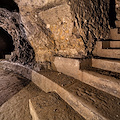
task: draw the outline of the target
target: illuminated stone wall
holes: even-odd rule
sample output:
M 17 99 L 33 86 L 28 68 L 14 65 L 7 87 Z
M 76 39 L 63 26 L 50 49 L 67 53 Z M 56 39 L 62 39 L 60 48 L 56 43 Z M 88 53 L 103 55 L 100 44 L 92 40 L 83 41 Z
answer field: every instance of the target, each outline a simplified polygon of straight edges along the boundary
M 54 57 L 55 56 L 59 56 L 77 58 L 81 58 L 91 54 L 92 51 L 94 47 L 95 41 L 98 40 L 107 38 L 109 33 L 109 19 L 108 15 L 109 11 L 109 1 L 107 0 L 75 0 L 77 1 L 71 0 L 39 0 L 40 1 L 34 0 L 35 1 L 27 0 L 15 0 L 19 7 L 21 17 L 27 37 L 31 44 L 35 52 L 35 58 L 37 62 L 53 61 Z

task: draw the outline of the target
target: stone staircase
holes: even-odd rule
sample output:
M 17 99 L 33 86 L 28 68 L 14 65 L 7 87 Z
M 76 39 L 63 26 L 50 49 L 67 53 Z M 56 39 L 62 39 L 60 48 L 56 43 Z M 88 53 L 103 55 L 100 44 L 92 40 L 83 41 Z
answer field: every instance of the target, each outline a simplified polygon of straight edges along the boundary
M 48 70 L 40 71 L 39 73 L 24 66 L 18 64 L 12 63 L 5 61 L 0 61 L 0 66 L 5 68 L 10 69 L 20 74 L 29 79 L 47 94 L 41 94 L 35 97 L 29 98 L 29 104 L 30 112 L 32 116 L 33 120 L 48 120 L 46 119 L 55 120 L 70 120 L 68 119 L 75 120 L 85 120 L 83 119 L 90 120 L 120 120 L 120 48 L 120 34 L 117 33 L 118 28 L 113 29 L 115 30 L 111 30 L 110 35 L 112 39 L 107 40 L 103 41 L 98 41 L 93 52 L 93 59 L 74 59 L 59 57 L 55 57 L 54 61 L 52 65 L 53 71 Z M 66 105 L 68 107 L 67 112 L 64 111 Z M 116 21 L 116 26 L 120 27 L 119 26 L 118 21 Z M 53 116 L 49 117 L 50 113 Z M 54 93 L 58 95 L 53 95 Z M 59 114 L 58 116 L 57 111 Z
M 56 71 L 40 71 L 39 73 L 32 70 L 24 67 L 17 64 L 6 62 L 2 62 L 1 66 L 3 66 L 25 76 L 26 78 L 31 79 L 33 83 L 34 83 L 41 89 L 47 93 L 50 92 L 54 92 L 56 93 L 61 97 L 56 99 L 56 97 L 51 99 L 48 98 L 52 95 L 46 94 L 44 93 L 41 98 L 41 94 L 38 96 L 29 99 L 29 104 L 30 112 L 32 116 L 33 120 L 36 120 L 43 119 L 47 120 L 48 118 L 51 120 L 55 119 L 56 120 L 63 119 L 61 120 L 68 119 L 76 120 L 74 119 L 83 120 L 81 119 L 91 120 L 108 120 L 106 119 L 114 120 L 118 120 L 120 119 L 120 115 L 119 111 L 120 107 L 120 90 L 119 86 L 120 84 L 119 77 L 115 78 L 106 73 L 106 75 L 100 73 L 100 69 L 98 69 L 98 71 L 92 67 L 91 66 L 91 61 L 90 59 L 82 60 L 70 59 L 68 58 L 56 57 L 54 61 L 54 66 Z M 64 104 L 69 104 L 66 106 L 72 107 L 70 111 L 72 110 L 72 113 L 67 111 L 68 112 L 64 114 L 62 118 L 58 117 L 56 117 L 57 115 L 56 111 L 62 111 Z M 48 115 L 44 116 L 43 112 L 48 113 L 54 115 L 50 119 Z M 62 99 L 66 102 L 60 102 L 58 99 Z M 53 100 L 58 101 L 54 103 L 53 104 Z M 68 115 L 72 114 L 73 116 L 71 117 Z M 77 115 L 77 118 L 73 117 Z M 92 64 L 93 62 L 94 58 L 93 60 L 92 58 Z M 77 113 L 74 112 L 77 111 Z M 49 97 L 44 97 L 47 96 Z
M 120 59 L 120 39 L 119 28 L 114 28 L 116 29 L 111 29 L 110 34 L 110 39 L 108 40 L 100 41 L 96 43 L 96 46 L 93 52 L 93 58 L 91 59 L 83 59 L 85 60 L 74 59 L 64 58 L 60 57 L 56 57 L 53 64 L 54 68 L 55 71 L 41 71 L 38 75 L 38 72 L 36 76 L 36 73 L 32 73 L 34 77 L 32 77 L 32 80 L 35 84 L 46 92 L 55 92 L 64 100 L 76 111 L 87 120 L 119 120 L 120 118 L 120 111 L 119 113 L 120 107 Z M 116 21 L 116 26 L 119 27 L 119 21 Z M 37 112 L 38 116 L 41 112 Z M 31 113 L 33 116 L 35 115 Z
M 115 78 L 111 76 L 109 76 L 109 74 L 104 75 L 101 73 L 96 71 L 94 68 L 90 67 L 90 60 L 80 60 L 57 57 L 56 57 L 54 61 L 54 65 L 56 69 L 56 71 L 42 71 L 38 73 L 32 73 L 32 81 L 39 87 L 46 92 L 55 92 L 66 102 L 76 111 L 84 118 L 87 120 L 108 120 L 106 119 L 114 120 L 118 120 L 120 119 L 120 115 L 119 111 L 120 107 L 120 86 L 119 88 L 120 83 L 119 78 Z M 39 117 L 40 111 L 38 106 L 36 110 L 36 105 L 33 104 L 32 106 L 36 112 Z M 33 118 L 35 117 L 33 113 L 35 112 L 31 112 Z M 84 64 L 87 63 L 89 64 Z M 113 110 L 114 107 L 114 112 Z

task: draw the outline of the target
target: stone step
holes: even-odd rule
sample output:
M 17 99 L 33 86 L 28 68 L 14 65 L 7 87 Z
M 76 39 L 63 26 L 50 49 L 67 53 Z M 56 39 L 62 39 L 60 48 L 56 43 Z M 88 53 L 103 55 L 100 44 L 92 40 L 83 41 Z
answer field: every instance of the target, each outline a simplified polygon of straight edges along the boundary
M 61 72 L 69 76 L 74 77 L 77 79 L 81 79 L 82 73 L 83 72 L 79 70 L 82 69 L 80 70 L 85 69 L 91 67 L 91 62 L 92 64 L 91 59 L 75 59 L 60 57 L 55 57 L 53 64 L 53 69 L 57 71 Z
M 93 54 L 94 56 L 98 56 L 108 58 L 115 58 L 120 59 L 120 49 L 102 49 L 102 43 L 103 42 L 99 41 L 95 43 L 97 44 L 96 45 L 94 51 L 93 49 Z
M 120 98 L 120 89 L 119 84 L 120 86 L 120 81 L 117 79 L 113 77 L 104 75 L 97 73 L 98 72 L 84 70 L 83 73 L 83 77 L 81 81 L 83 81 L 85 83 L 90 85 L 91 86 L 95 87 L 95 88 L 103 91 L 119 98 Z
M 61 73 L 50 71 L 41 71 L 40 74 L 42 75 L 53 82 L 54 84 L 46 84 L 48 90 L 49 85 L 50 86 L 49 91 L 52 87 L 53 90 L 51 91 L 54 91 L 64 100 L 75 110 L 86 119 L 90 120 L 93 119 L 93 120 L 109 118 L 110 119 L 112 113 L 112 117 L 111 119 L 114 119 L 115 117 L 112 112 L 107 114 L 107 117 L 106 114 L 108 108 L 111 111 L 109 107 L 109 102 L 107 102 L 108 99 L 117 99 L 118 102 L 120 99 L 109 94 L 112 94 L 120 97 L 120 90 L 118 90 L 115 89 L 119 89 L 118 86 L 119 86 L 117 82 L 114 83 L 114 79 L 112 82 L 111 80 L 106 78 L 107 79 L 101 80 L 99 77 L 99 80 L 97 75 L 97 77 L 91 76 L 90 81 L 89 80 L 89 75 L 85 73 L 85 71 L 84 70 L 83 80 L 80 81 L 73 78 L 65 75 Z M 106 109 L 105 111 L 101 110 L 101 108 L 105 105 L 98 105 L 104 101 L 100 100 L 99 99 L 97 95 L 101 95 L 99 97 L 106 101 Z M 92 86 L 97 86 L 95 87 L 97 88 L 101 88 L 102 91 L 98 90 L 93 87 Z M 90 85 L 88 85 L 82 82 L 85 82 L 89 84 L 91 84 Z M 108 92 L 102 92 L 103 90 Z M 57 85 L 54 85 L 55 83 Z M 111 85 L 112 83 L 113 87 Z M 110 104 L 112 102 L 111 100 Z M 107 100 L 106 98 L 107 95 Z M 106 84 L 107 82 L 107 86 Z M 44 80 L 45 82 L 45 79 Z M 111 98 L 112 97 L 114 98 Z M 100 107 L 97 107 L 98 106 Z
M 81 81 L 94 87 L 101 90 L 109 93 L 117 97 L 120 97 L 119 92 L 117 93 L 119 94 L 114 93 L 115 90 L 116 92 L 119 87 L 118 86 L 119 81 L 117 84 L 116 81 L 118 81 L 118 80 L 112 77 L 109 77 L 104 75 L 98 74 L 95 72 L 86 72 L 83 70 L 79 70 L 79 66 L 75 71 L 75 67 L 73 70 L 71 65 L 71 68 L 69 65 L 70 65 L 68 61 L 67 63 L 66 60 L 68 58 L 64 58 L 60 57 L 62 58 L 56 61 L 58 61 L 60 63 L 62 59 L 62 63 L 63 69 L 61 69 L 61 66 L 57 65 L 59 64 L 54 64 L 56 68 L 57 71 L 58 69 L 58 72 L 66 74 L 68 72 L 70 76 Z M 0 62 L 0 66 L 3 67 L 5 68 L 3 69 L 10 69 L 15 71 L 20 74 L 21 74 L 25 77 L 31 80 L 38 86 L 43 90 L 47 92 L 51 91 L 55 91 L 53 89 L 53 87 L 47 88 L 47 84 L 50 84 L 52 87 L 52 83 L 54 86 L 54 84 L 51 80 L 46 78 L 45 76 L 40 74 L 36 72 L 19 65 L 20 64 L 13 64 L 9 62 Z M 88 74 L 92 76 L 99 80 L 105 78 L 104 79 L 103 84 L 103 86 L 106 85 L 107 85 L 107 81 L 110 81 L 111 81 L 109 84 L 108 83 L 107 89 L 102 88 L 100 87 L 102 84 L 102 82 L 100 85 L 92 84 L 95 83 L 95 80 L 93 79 L 89 81 L 89 79 L 84 79 L 84 76 Z M 68 82 L 70 84 L 66 84 L 69 86 L 69 85 L 74 83 L 76 81 L 72 81 L 70 78 Z M 113 89 L 110 93 L 108 90 L 106 90 L 110 87 L 110 89 Z M 64 67 L 68 65 L 69 67 L 69 69 L 64 70 L 64 68 L 66 68 L 68 67 Z M 112 88 L 111 87 L 112 85 L 117 86 Z M 62 88 L 64 85 L 61 84 Z M 75 59 L 71 59 L 72 61 Z M 105 80 L 106 78 L 107 80 L 106 82 Z M 68 79 L 68 75 L 67 78 L 65 79 Z M 70 59 L 67 60 L 70 61 Z M 95 76 L 93 75 L 94 73 L 95 75 Z M 115 80 L 113 81 L 110 80 Z M 56 63 L 55 61 L 54 63 Z M 23 71 L 25 72 L 22 72 Z M 99 78 L 100 76 L 100 79 Z M 62 80 L 61 81 L 62 83 Z M 55 85 L 56 87 L 56 84 Z M 111 85 L 109 85 L 110 84 L 111 84 Z
M 81 116 L 73 109 L 63 100 L 56 94 L 54 93 L 50 93 L 46 94 L 44 93 L 36 97 L 30 99 L 29 102 L 29 107 L 31 115 L 33 120 L 86 120 Z
M 110 41 L 110 48 L 120 48 L 120 41 Z
M 98 119 L 104 120 L 105 118 L 95 110 L 88 104 L 84 103 L 80 97 L 79 98 L 71 93 L 68 89 L 70 86 L 77 82 L 81 82 L 79 81 L 74 79 L 68 76 L 64 75 L 61 73 L 49 71 L 41 71 L 40 74 L 36 75 L 33 75 L 36 77 L 33 77 L 32 81 L 42 89 L 46 92 L 53 92 L 53 91 L 55 92 L 76 111 L 82 116 L 86 119 L 91 120 L 91 119 L 96 120 L 100 120 Z
M 102 42 L 102 46 L 103 50 L 105 48 L 120 48 L 120 41 L 110 40 L 105 40 L 100 42 Z
M 54 64 L 57 70 L 58 71 L 63 73 L 64 74 L 74 77 L 74 78 L 79 80 L 96 88 L 109 93 L 113 95 L 117 97 L 120 97 L 120 92 L 119 95 L 115 95 L 117 94 L 115 93 L 113 91 L 116 91 L 119 85 L 119 84 L 115 82 L 115 83 L 113 82 L 115 81 L 119 81 L 118 80 L 112 77 L 108 77 L 104 75 L 100 75 L 98 72 L 98 74 L 95 72 L 90 72 L 84 71 L 84 65 L 85 67 L 84 63 L 85 64 L 84 62 L 86 61 L 87 61 L 87 63 L 86 65 L 88 66 L 87 69 L 91 67 L 93 65 L 91 65 L 92 63 L 90 59 L 88 59 L 83 62 L 80 62 L 79 63 L 80 60 L 65 58 L 60 57 L 56 57 L 54 61 Z M 111 84 L 106 87 L 108 88 L 106 89 L 105 89 L 103 88 L 101 88 L 101 86 L 103 82 L 103 86 L 107 84 L 107 81 L 111 81 L 110 83 Z M 80 66 L 80 67 L 75 68 L 75 63 L 74 65 L 75 60 L 76 62 L 77 60 L 79 64 L 76 65 L 79 66 Z M 94 79 L 90 79 L 90 80 L 86 78 L 85 76 L 87 76 L 87 74 L 89 79 L 89 76 L 93 76 L 90 78 L 96 78 Z M 109 87 L 113 85 L 112 84 L 116 84 L 114 85 L 117 87 L 113 88 Z M 100 86 L 98 81 L 98 83 L 96 86 L 96 84 L 97 80 L 100 81 Z M 108 89 L 114 89 L 112 90 L 112 93 L 111 91 L 110 93 Z M 104 81 L 102 81 L 102 82 L 100 80 L 100 79 L 102 79 L 104 79 Z M 81 66 L 82 66 L 83 66 L 83 70 L 82 71 Z M 106 78 L 108 80 L 106 81 L 105 81 Z M 113 81 L 110 80 L 114 79 L 114 81 Z M 99 79 L 99 77 L 101 78 Z
M 110 39 L 115 40 L 120 40 L 120 34 L 118 34 L 118 28 L 113 28 L 115 29 L 110 29 Z
M 42 91 L 34 84 L 31 81 L 30 84 L 29 84 L 13 96 L 1 106 L 0 107 L 0 120 L 32 120 L 29 110 L 29 101 L 28 103 L 29 99 L 32 99 L 30 98 L 38 96 L 40 95 Z M 14 88 L 17 89 L 17 88 L 18 87 Z M 13 90 L 14 92 L 14 89 Z
M 119 85 L 120 85 L 118 80 L 114 78 L 110 77 L 105 78 L 107 77 L 106 76 L 97 74 L 96 72 L 86 71 L 85 70 L 81 71 L 79 69 L 80 73 L 81 74 L 73 72 L 74 73 L 73 77 L 77 77 L 75 76 L 78 75 L 77 78 L 81 78 L 78 80 L 77 80 L 71 77 L 58 72 L 48 71 L 42 71 L 39 73 L 36 72 L 32 70 L 33 71 L 29 72 L 29 68 L 26 73 L 30 73 L 29 75 L 32 81 L 40 88 L 44 91 L 47 92 L 55 92 L 66 102 L 76 111 L 87 120 L 106 120 L 107 118 L 112 120 L 113 119 L 120 119 L 119 113 L 120 106 L 118 106 L 120 99 L 120 90 Z M 4 64 L 5 67 L 10 69 L 9 61 L 5 63 Z M 18 64 L 12 64 L 11 67 L 15 69 L 12 65 L 14 66 L 20 65 Z M 113 108 L 112 110 L 113 107 L 115 111 L 113 113 Z M 69 68 L 68 71 L 73 68 Z M 24 66 L 20 66 L 18 67 L 22 67 Z M 24 73 L 26 71 L 25 69 Z M 64 68 L 64 63 L 63 66 Z M 62 68 L 61 71 L 62 73 Z
M 120 21 L 116 20 L 115 23 L 116 27 L 120 27 Z
M 29 79 L 31 79 L 34 84 L 35 84 L 41 89 L 47 93 L 50 92 L 55 92 L 66 102 L 76 111 L 83 117 L 86 119 L 91 120 L 105 120 L 107 119 L 100 114 L 88 104 L 87 104 L 79 97 L 75 96 L 68 90 L 66 89 L 75 83 L 81 81 L 76 80 L 72 78 L 62 74 L 62 73 L 47 71 L 42 71 L 39 73 L 36 72 L 32 70 L 28 69 L 21 65 L 21 67 L 19 64 L 15 64 L 5 61 L 7 62 L 3 62 L 3 60 L 0 65 L 1 66 L 5 68 L 6 69 L 8 68 L 14 70 L 16 69 L 16 72 L 23 74 L 18 69 L 18 68 L 22 70 L 22 71 L 24 70 L 23 76 L 25 76 L 28 78 L 28 75 L 26 76 L 26 73 L 30 73 L 29 76 L 30 76 Z M 3 66 L 2 65 L 3 63 Z
M 120 60 L 114 60 L 100 59 L 94 59 L 93 57 L 92 62 L 92 67 L 98 68 L 101 69 L 110 71 L 120 73 Z

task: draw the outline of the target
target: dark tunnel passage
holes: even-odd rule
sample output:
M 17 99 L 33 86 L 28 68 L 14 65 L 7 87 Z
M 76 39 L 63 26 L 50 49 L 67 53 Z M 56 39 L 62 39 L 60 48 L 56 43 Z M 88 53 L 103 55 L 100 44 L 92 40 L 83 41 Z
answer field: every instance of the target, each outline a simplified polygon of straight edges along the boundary
M 115 25 L 116 16 L 115 7 L 115 0 L 110 0 L 110 4 L 109 13 L 109 21 L 110 27 L 113 27 L 114 29 Z
M 12 54 L 10 53 L 14 51 L 14 47 L 13 43 L 12 36 L 6 32 L 3 28 L 0 27 L 0 59 L 4 59 L 6 54 Z
M 13 11 L 18 12 L 19 12 L 19 9 L 16 3 L 12 0 L 0 0 L 0 8 L 5 8 L 10 11 L 13 12 Z

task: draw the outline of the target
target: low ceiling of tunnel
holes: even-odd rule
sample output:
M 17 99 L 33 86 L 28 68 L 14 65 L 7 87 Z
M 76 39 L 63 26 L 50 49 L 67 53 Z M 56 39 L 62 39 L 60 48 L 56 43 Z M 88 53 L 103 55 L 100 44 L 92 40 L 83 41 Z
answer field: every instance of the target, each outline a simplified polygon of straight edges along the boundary
M 15 0 L 0 0 L 0 6 L 1 8 L 5 8 L 10 11 L 14 11 L 19 12 L 19 9 L 17 5 L 14 1 Z

